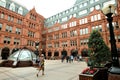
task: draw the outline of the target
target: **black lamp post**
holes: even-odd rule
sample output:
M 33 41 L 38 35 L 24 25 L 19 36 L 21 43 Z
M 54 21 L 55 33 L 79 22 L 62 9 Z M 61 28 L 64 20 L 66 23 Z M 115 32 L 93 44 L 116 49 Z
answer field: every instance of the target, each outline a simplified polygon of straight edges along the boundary
M 39 45 L 40 43 L 39 42 L 35 42 L 35 44 L 36 52 L 35 50 L 36 58 L 39 54 L 39 50 L 37 49 L 39 49 Z
M 112 67 L 108 70 L 112 73 L 116 73 L 120 74 L 120 70 L 119 59 L 116 46 L 116 42 L 114 34 L 112 22 L 113 20 L 112 14 L 114 13 L 115 7 L 114 5 L 108 5 L 108 6 L 102 9 L 103 13 L 107 16 L 107 20 L 109 24 L 110 40 L 111 45 L 111 49 L 112 63 Z

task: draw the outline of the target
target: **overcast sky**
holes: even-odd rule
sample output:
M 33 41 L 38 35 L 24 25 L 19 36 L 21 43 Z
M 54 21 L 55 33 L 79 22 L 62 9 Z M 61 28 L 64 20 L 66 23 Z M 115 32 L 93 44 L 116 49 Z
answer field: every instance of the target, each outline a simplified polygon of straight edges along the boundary
M 34 6 L 37 12 L 38 13 L 45 17 L 46 18 L 47 18 L 58 13 L 70 8 L 73 7 L 74 4 L 76 0 L 12 0 L 24 6 L 29 10 L 31 10 Z

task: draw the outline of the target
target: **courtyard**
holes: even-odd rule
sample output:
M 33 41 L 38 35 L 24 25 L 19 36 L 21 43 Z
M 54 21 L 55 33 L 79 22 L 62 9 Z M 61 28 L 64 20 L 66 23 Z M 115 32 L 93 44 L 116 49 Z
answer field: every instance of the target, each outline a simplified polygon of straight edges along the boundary
M 40 71 L 38 78 L 36 75 L 38 71 L 35 67 L 20 67 L 16 68 L 6 67 L 0 67 L 0 80 L 79 80 L 79 75 L 82 71 L 82 70 L 86 68 L 87 66 L 86 62 L 82 61 L 78 62 L 79 61 L 75 61 L 72 63 L 66 63 L 66 62 L 65 60 L 62 64 L 61 60 L 45 60 L 45 75 L 42 75 Z

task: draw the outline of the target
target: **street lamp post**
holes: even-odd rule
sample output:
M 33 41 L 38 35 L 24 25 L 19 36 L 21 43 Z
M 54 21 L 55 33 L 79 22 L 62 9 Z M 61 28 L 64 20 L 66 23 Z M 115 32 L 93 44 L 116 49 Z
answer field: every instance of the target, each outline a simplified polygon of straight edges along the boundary
M 39 42 L 35 42 L 35 46 L 36 50 L 35 51 L 36 57 L 36 61 L 37 63 L 37 58 L 39 55 L 39 45 L 40 43 Z
M 112 63 L 112 67 L 110 68 L 110 72 L 113 73 L 120 73 L 120 68 L 118 67 L 120 67 L 119 63 L 119 59 L 116 46 L 116 42 L 114 34 L 112 22 L 113 20 L 112 14 L 114 13 L 115 7 L 116 6 L 109 4 L 111 5 L 109 5 L 106 7 L 102 9 L 103 13 L 107 16 L 107 20 L 109 24 L 110 40 L 111 45 L 111 49 Z

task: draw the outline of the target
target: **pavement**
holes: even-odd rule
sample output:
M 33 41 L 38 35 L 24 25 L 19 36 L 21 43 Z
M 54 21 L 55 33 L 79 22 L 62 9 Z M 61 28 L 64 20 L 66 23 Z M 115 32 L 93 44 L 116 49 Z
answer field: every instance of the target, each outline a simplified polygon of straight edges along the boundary
M 41 75 L 43 74 L 40 72 L 38 78 L 36 75 L 38 71 L 35 67 L 20 67 L 16 68 L 6 67 L 0 67 L 0 80 L 79 80 L 79 75 L 82 71 L 82 70 L 86 68 L 87 66 L 86 62 L 82 61 L 78 62 L 79 61 L 75 61 L 72 63 L 66 63 L 66 62 L 65 60 L 62 64 L 61 60 L 45 60 L 45 75 Z

